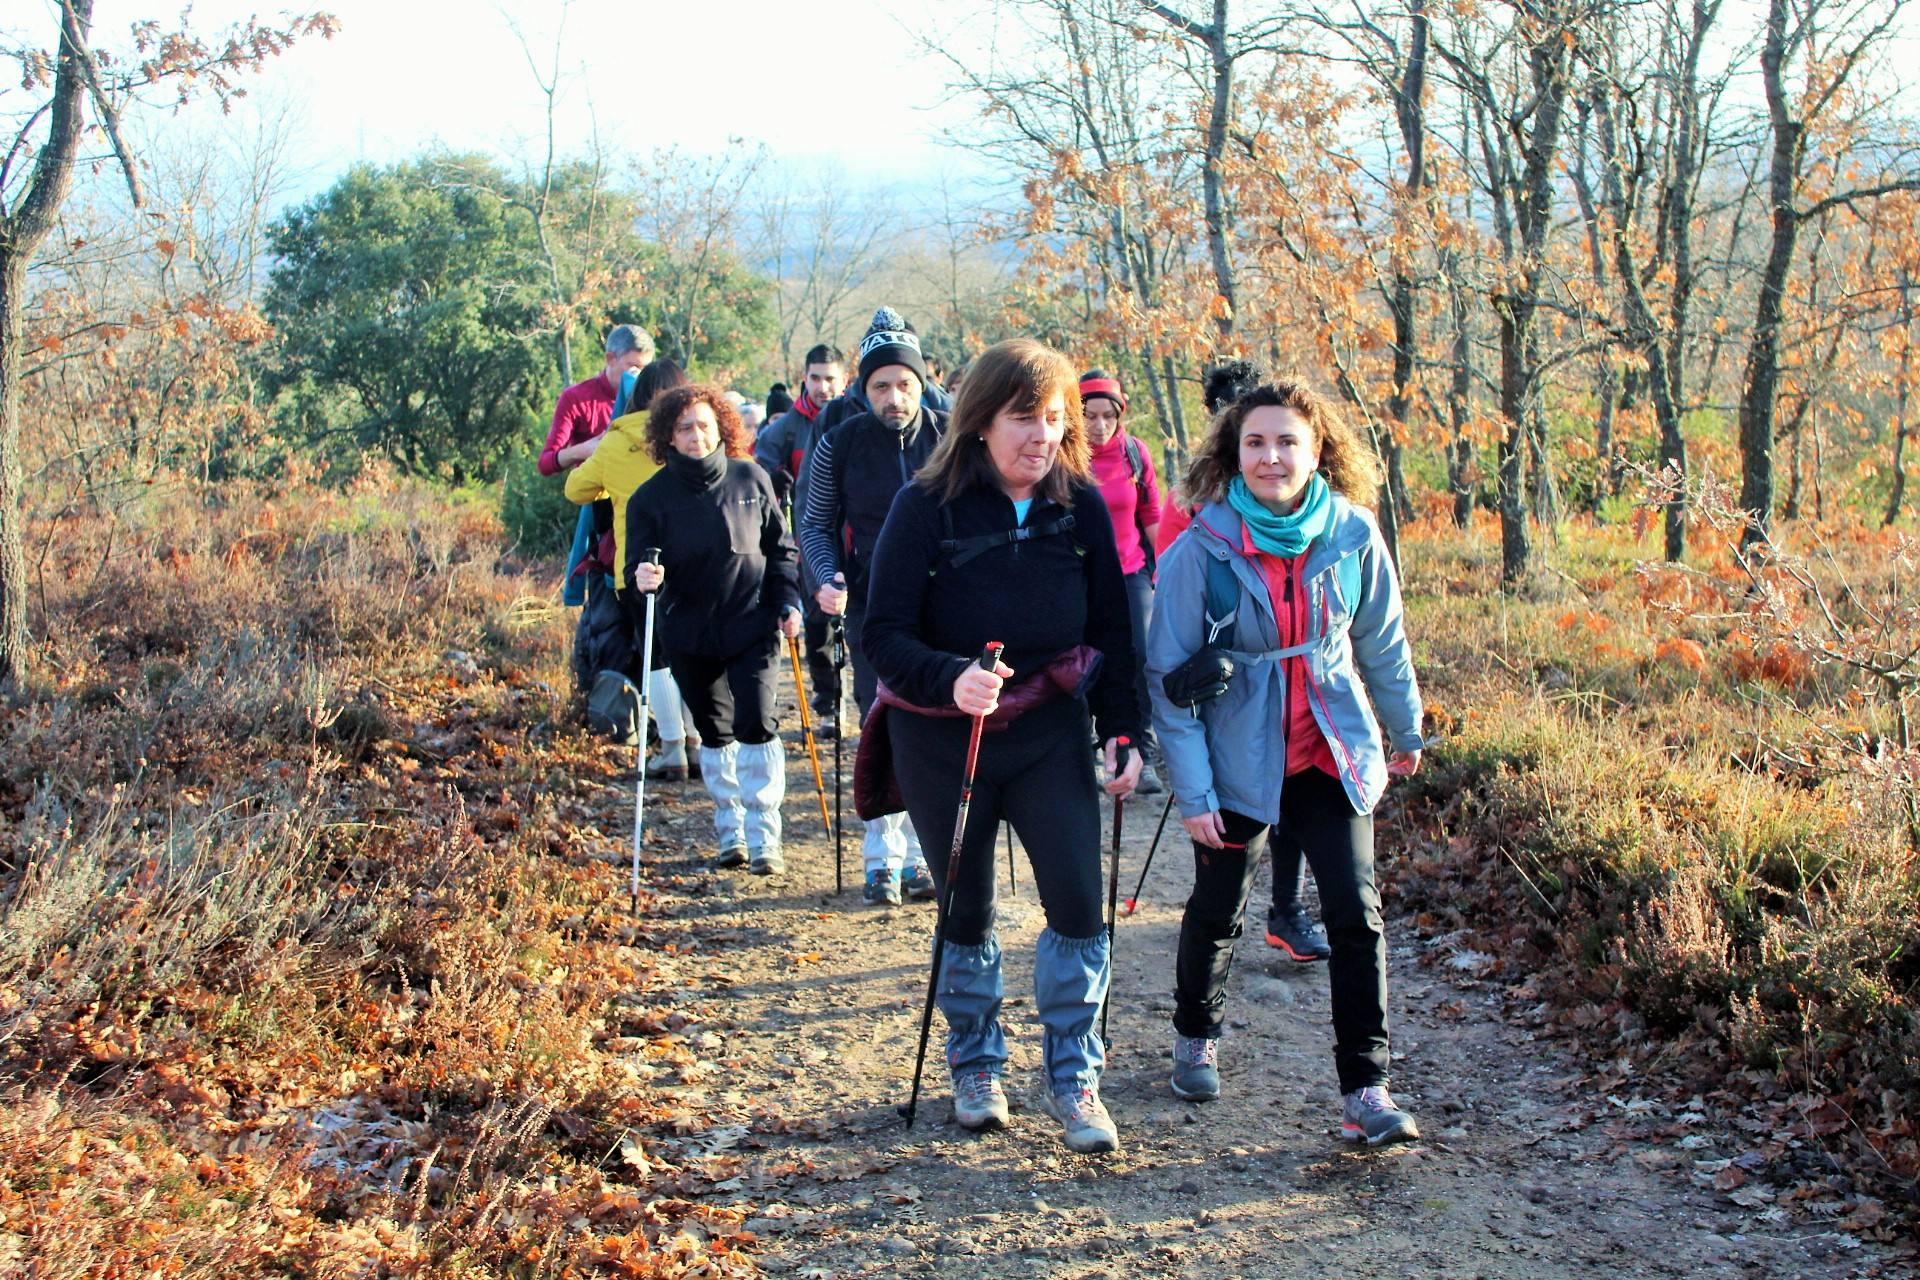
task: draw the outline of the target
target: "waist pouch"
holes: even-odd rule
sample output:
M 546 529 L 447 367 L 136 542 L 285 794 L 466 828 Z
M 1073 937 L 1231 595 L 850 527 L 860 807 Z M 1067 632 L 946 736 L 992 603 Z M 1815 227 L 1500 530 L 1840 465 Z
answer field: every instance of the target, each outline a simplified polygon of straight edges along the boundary
M 1162 687 L 1169 701 L 1182 708 L 1191 710 L 1225 692 L 1235 672 L 1234 660 L 1225 652 L 1208 643 L 1163 678 Z
M 882 682 L 877 685 L 875 699 L 863 725 L 854 766 L 854 796 L 856 812 L 861 819 L 870 821 L 905 809 L 893 768 L 887 713 L 890 708 L 936 718 L 968 718 L 956 705 L 930 709 L 910 702 L 896 694 Z M 994 712 L 985 718 L 985 732 L 1003 731 L 1027 711 L 1065 696 L 1082 697 L 1100 671 L 1104 655 L 1083 643 L 1063 652 L 1043 669 L 1004 687 Z

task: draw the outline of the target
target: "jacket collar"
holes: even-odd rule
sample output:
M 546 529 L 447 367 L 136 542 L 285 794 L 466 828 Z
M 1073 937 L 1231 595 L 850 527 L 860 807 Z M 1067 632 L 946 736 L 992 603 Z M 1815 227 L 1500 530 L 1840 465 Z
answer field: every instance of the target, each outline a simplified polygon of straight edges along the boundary
M 1326 535 L 1310 546 L 1303 576 L 1313 577 L 1346 556 L 1360 552 L 1369 544 L 1371 533 L 1368 520 L 1343 496 L 1335 492 L 1332 496 L 1333 510 Z M 1208 504 L 1195 515 L 1191 525 L 1200 544 L 1213 558 L 1221 560 L 1243 559 L 1244 521 L 1227 503 L 1216 501 Z

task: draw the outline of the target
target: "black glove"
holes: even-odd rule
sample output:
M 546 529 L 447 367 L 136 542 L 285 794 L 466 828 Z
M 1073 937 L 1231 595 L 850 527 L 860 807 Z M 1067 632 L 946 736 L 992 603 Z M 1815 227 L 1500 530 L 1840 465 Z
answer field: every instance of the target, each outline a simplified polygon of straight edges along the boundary
M 1182 708 L 1193 709 L 1225 692 L 1236 670 L 1230 656 L 1209 644 L 1204 646 L 1163 678 L 1163 688 L 1169 700 Z

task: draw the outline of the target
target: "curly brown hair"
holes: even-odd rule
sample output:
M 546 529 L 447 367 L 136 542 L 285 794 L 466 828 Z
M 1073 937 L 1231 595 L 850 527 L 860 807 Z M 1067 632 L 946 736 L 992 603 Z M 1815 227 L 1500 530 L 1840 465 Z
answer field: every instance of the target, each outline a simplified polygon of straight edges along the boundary
M 1192 463 L 1181 487 L 1195 505 L 1224 500 L 1231 480 L 1240 473 L 1239 451 L 1242 426 L 1251 411 L 1264 407 L 1290 408 L 1299 413 L 1309 426 L 1320 451 L 1318 469 L 1330 487 L 1356 505 L 1370 507 L 1376 502 L 1383 475 L 1378 456 L 1337 412 L 1330 401 L 1301 380 L 1278 380 L 1255 387 L 1216 415 L 1210 436 Z
M 652 404 L 647 426 L 647 438 L 653 460 L 664 465 L 673 448 L 672 441 L 675 425 L 688 408 L 697 403 L 705 403 L 713 412 L 719 429 L 721 445 L 728 457 L 744 459 L 751 457 L 753 439 L 737 411 L 727 399 L 723 388 L 708 382 L 674 387 L 658 396 Z
M 1066 428 L 1053 465 L 1038 487 L 1040 493 L 1055 503 L 1070 505 L 1073 482 L 1090 476 L 1090 457 L 1074 365 L 1061 353 L 1033 339 L 1016 338 L 993 345 L 968 364 L 945 434 L 914 480 L 945 503 L 971 488 L 1000 485 L 999 475 L 984 445 L 984 435 L 1002 409 L 1040 413 L 1057 394 L 1064 399 Z

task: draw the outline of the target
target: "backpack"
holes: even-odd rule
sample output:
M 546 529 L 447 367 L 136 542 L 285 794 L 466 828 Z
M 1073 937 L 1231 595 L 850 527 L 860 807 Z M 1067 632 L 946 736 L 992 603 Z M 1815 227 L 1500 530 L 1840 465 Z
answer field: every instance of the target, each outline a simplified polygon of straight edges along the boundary
M 1228 562 L 1208 555 L 1205 574 L 1205 620 L 1209 644 L 1236 620 L 1241 587 Z M 1336 577 L 1343 597 L 1350 611 L 1357 609 L 1361 592 L 1360 568 L 1357 556 L 1342 557 L 1336 567 Z
M 1151 580 L 1157 572 L 1157 553 L 1145 528 L 1139 524 L 1138 513 L 1147 496 L 1144 481 L 1146 470 L 1144 448 L 1137 439 L 1127 433 L 1123 437 L 1123 452 L 1128 464 L 1131 480 L 1136 490 L 1136 507 L 1135 522 L 1140 534 L 1140 543 L 1145 557 L 1144 570 Z

